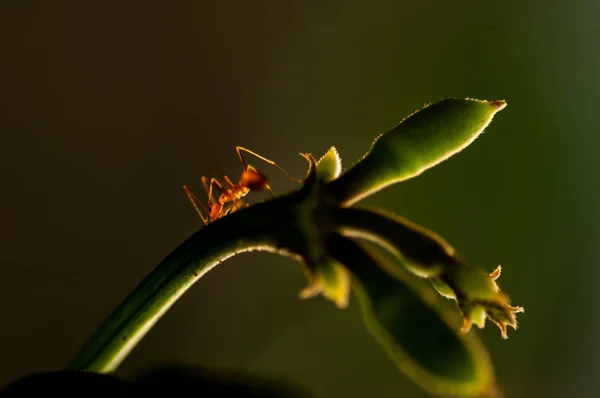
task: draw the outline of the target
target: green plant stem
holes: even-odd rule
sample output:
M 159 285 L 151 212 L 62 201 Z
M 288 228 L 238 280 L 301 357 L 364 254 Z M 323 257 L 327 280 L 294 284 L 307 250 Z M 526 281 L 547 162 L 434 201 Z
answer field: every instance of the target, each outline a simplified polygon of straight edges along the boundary
M 328 208 L 328 213 L 335 224 L 340 227 L 344 235 L 359 237 L 376 243 L 386 248 L 395 255 L 404 261 L 404 265 L 415 274 L 424 277 L 434 276 L 441 272 L 440 266 L 451 267 L 458 261 L 455 249 L 441 237 L 435 233 L 402 217 L 384 211 L 380 209 L 371 209 L 358 207 L 342 208 L 332 206 Z
M 302 191 L 296 191 L 296 195 L 290 195 L 259 204 L 227 216 L 212 223 L 196 232 L 161 262 L 105 321 L 69 365 L 70 369 L 108 373 L 114 371 L 130 352 L 160 318 L 176 301 L 180 296 L 213 267 L 229 257 L 241 252 L 259 250 L 291 255 L 289 248 L 298 237 L 293 230 L 293 213 L 289 202 L 296 200 Z

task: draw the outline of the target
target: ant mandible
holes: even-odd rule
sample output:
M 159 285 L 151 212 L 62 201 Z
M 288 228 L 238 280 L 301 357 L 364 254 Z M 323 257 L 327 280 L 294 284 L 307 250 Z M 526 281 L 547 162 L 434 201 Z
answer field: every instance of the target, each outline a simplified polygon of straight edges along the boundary
M 184 185 L 184 189 L 193 206 L 205 224 L 222 217 L 238 209 L 244 204 L 241 199 L 251 191 L 259 191 L 268 190 L 276 197 L 270 185 L 270 181 L 267 176 L 245 161 L 241 152 L 243 151 L 255 156 L 267 163 L 278 168 L 289 178 L 293 181 L 301 182 L 301 180 L 294 178 L 275 162 L 241 146 L 236 146 L 236 150 L 242 167 L 242 173 L 237 184 L 233 183 L 225 174 L 224 178 L 228 186 L 226 189 L 216 178 L 212 178 L 208 184 L 206 177 L 202 176 L 203 184 L 208 195 L 208 206 L 204 206 L 198 198 Z M 217 201 L 214 200 L 213 193 L 213 186 L 217 187 L 221 193 Z M 205 218 L 200 211 L 198 205 L 202 206 L 207 214 Z

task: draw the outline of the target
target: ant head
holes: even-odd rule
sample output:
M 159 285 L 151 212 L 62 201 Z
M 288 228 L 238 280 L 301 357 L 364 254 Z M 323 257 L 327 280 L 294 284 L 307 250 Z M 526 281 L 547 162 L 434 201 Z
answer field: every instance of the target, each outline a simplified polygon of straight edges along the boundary
M 247 170 L 242 173 L 240 180 L 240 185 L 247 187 L 251 190 L 258 191 L 264 190 L 269 188 L 270 182 L 267 176 L 261 172 L 257 170 L 252 167 L 248 167 Z

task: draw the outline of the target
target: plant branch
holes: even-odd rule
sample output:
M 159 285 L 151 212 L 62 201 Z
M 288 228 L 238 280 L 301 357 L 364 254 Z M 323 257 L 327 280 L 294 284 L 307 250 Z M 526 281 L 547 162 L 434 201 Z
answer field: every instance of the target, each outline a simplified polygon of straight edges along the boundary
M 99 328 L 69 366 L 70 369 L 91 371 L 106 373 L 114 371 L 130 352 L 167 310 L 175 303 L 178 298 L 207 272 L 226 259 L 238 253 L 250 251 L 268 251 L 298 258 L 294 246 L 300 239 L 294 225 L 294 206 L 306 194 L 306 190 L 300 190 L 287 195 L 243 209 L 218 220 L 202 228 L 191 236 L 159 264 L 138 286 Z

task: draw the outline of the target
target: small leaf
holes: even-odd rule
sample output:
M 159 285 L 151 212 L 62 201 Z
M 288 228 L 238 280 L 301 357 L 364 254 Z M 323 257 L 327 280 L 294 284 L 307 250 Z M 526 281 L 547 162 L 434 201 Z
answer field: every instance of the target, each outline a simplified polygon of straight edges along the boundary
M 317 173 L 317 178 L 322 181 L 327 182 L 331 181 L 338 177 L 341 173 L 342 169 L 342 162 L 340 157 L 335 147 L 332 146 L 319 160 L 316 167 Z
M 330 238 L 327 245 L 331 255 L 346 266 L 352 275 L 352 287 L 360 303 L 364 318 L 369 330 L 385 348 L 398 367 L 416 382 L 432 393 L 459 397 L 489 396 L 496 390 L 489 358 L 480 341 L 473 335 L 460 335 L 458 318 L 439 300 L 442 300 L 425 281 L 407 272 L 369 247 L 338 235 Z
M 338 308 L 342 309 L 347 307 L 349 299 L 350 287 L 350 278 L 348 272 L 344 266 L 330 258 L 328 258 L 318 263 L 314 268 L 308 272 L 309 285 L 299 293 L 299 297 L 303 299 L 311 298 L 322 293 L 324 297 L 336 304 Z
M 355 165 L 340 177 L 329 184 L 329 191 L 337 201 L 346 205 L 350 205 L 369 195 L 378 191 L 387 186 L 416 176 L 460 151 L 473 142 L 486 128 L 495 114 L 506 106 L 505 101 L 485 101 L 469 99 L 445 99 L 422 109 L 410 115 L 390 131 L 379 136 L 365 156 Z

